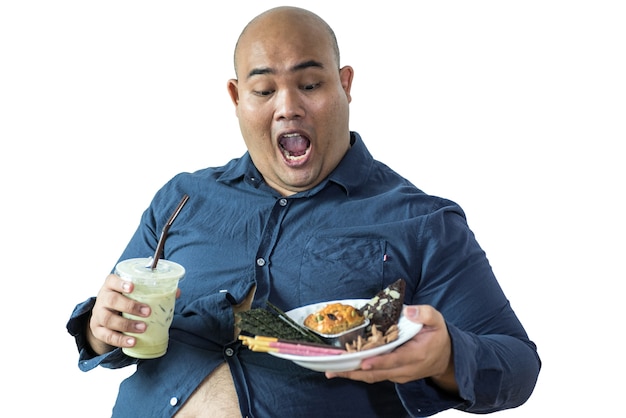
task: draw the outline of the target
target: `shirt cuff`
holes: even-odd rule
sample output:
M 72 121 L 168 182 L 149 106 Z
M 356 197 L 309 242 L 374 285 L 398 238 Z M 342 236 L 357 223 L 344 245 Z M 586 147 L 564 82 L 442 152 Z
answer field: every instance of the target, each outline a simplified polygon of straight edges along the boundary
M 87 300 L 77 305 L 74 310 L 66 326 L 67 330 L 75 339 L 77 347 L 79 353 L 78 366 L 81 371 L 88 371 L 100 365 L 107 368 L 121 368 L 132 364 L 136 364 L 137 360 L 125 355 L 119 347 L 110 352 L 100 355 L 95 354 L 89 345 L 86 334 L 88 323 L 92 309 L 95 304 L 96 297 L 92 297 Z

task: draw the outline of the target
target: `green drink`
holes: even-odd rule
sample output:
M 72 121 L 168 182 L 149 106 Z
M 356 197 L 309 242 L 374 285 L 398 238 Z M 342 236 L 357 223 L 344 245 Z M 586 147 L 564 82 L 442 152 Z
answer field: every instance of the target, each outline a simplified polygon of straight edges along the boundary
M 143 359 L 157 358 L 165 354 L 167 350 L 169 337 L 169 328 L 173 318 L 176 295 L 179 281 L 183 278 L 185 271 L 184 267 L 174 262 L 160 259 L 155 269 L 151 268 L 152 258 L 137 258 L 122 261 L 116 265 L 115 273 L 123 279 L 134 283 L 134 292 L 124 295 L 130 298 L 149 305 L 151 309 L 151 315 L 146 318 L 124 313 L 124 317 L 146 322 L 148 328 L 142 333 L 125 333 L 136 338 L 136 346 L 122 349 L 124 353 L 132 357 Z

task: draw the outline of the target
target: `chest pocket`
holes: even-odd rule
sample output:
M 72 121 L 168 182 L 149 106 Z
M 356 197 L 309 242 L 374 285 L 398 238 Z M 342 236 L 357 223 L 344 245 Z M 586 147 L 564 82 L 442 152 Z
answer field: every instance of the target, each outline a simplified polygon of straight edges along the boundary
M 373 239 L 357 237 L 312 237 L 305 246 L 300 271 L 300 298 L 303 303 L 328 300 L 360 298 L 369 298 L 380 288 L 383 281 L 383 264 L 386 242 L 381 239 Z

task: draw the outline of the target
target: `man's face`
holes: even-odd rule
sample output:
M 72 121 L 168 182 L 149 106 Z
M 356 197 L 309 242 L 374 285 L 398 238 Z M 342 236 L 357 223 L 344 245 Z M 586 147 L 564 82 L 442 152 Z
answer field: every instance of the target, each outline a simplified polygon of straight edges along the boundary
M 240 40 L 236 55 L 238 80 L 229 80 L 228 89 L 235 106 L 242 134 L 252 160 L 270 186 L 284 195 L 289 195 L 312 188 L 323 180 L 338 164 L 349 148 L 349 114 L 350 90 L 353 73 L 350 67 L 339 68 L 327 31 L 308 24 L 295 24 L 282 20 L 250 29 Z

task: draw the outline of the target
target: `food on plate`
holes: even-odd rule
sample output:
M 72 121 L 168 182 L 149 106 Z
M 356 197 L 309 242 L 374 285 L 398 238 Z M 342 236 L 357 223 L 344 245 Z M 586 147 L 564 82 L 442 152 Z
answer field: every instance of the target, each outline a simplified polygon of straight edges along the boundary
M 368 302 L 359 309 L 362 315 L 370 320 L 370 325 L 373 329 L 374 324 L 378 330 L 384 334 L 393 325 L 398 323 L 402 312 L 406 285 L 404 279 L 399 279 L 379 292 Z
M 399 336 L 399 329 L 397 323 L 388 328 L 388 330 L 384 333 L 378 330 L 377 326 L 373 324 L 371 332 L 366 338 L 358 335 L 357 339 L 349 343 L 346 343 L 345 348 L 347 352 L 357 352 L 375 348 L 396 340 Z
M 380 291 L 363 305 L 351 306 L 346 301 L 330 302 L 325 305 L 316 305 L 315 312 L 308 314 L 303 320 L 301 316 L 297 322 L 268 301 L 266 302 L 268 309 L 258 308 L 235 313 L 237 326 L 244 334 L 288 340 L 295 342 L 299 341 L 345 348 L 346 352 L 356 352 L 370 349 L 387 344 L 398 339 L 400 332 L 398 325 L 403 307 L 406 285 L 404 279 L 399 279 Z
M 356 327 L 364 323 L 365 319 L 358 309 L 350 305 L 339 303 L 331 303 L 305 317 L 304 325 L 310 329 L 320 334 L 331 335 L 340 333 Z
M 269 309 L 257 308 L 239 312 L 235 315 L 237 327 L 243 332 L 253 335 L 266 336 L 289 340 L 319 343 L 326 343 L 321 337 L 305 327 L 296 323 L 292 320 L 282 311 L 268 301 L 267 304 Z

